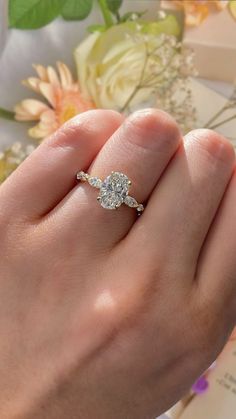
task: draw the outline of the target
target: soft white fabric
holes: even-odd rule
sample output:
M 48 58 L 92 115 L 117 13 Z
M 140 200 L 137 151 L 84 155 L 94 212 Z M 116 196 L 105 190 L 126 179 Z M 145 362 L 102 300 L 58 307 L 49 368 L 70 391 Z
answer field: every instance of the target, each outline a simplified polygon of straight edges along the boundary
M 0 0 L 0 56 L 5 44 L 5 40 L 7 31 L 7 1 L 3 0 Z

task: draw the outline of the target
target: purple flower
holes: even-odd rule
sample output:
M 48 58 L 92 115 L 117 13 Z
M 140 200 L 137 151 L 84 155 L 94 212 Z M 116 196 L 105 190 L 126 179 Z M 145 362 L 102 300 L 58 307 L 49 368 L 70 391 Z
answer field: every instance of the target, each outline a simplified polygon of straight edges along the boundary
M 201 376 L 194 384 L 192 387 L 193 392 L 197 394 L 201 394 L 205 392 L 208 388 L 209 384 L 207 380 L 204 376 Z

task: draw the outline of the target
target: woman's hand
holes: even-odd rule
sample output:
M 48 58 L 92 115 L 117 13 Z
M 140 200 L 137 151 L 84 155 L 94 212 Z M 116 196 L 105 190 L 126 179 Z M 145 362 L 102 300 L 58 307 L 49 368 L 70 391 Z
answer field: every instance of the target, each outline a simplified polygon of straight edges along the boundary
M 6 419 L 153 419 L 177 401 L 219 353 L 235 323 L 236 307 L 236 222 L 235 218 L 236 195 L 235 155 L 231 145 L 216 133 L 206 130 L 192 131 L 183 140 L 176 124 L 168 115 L 160 111 L 148 110 L 137 112 L 124 121 L 120 115 L 112 111 L 99 110 L 85 113 L 68 123 L 36 150 L 0 188 L 0 232 L 1 244 L 0 283 L 0 418 Z M 140 202 L 146 202 L 146 207 L 141 217 L 137 218 L 135 210 L 123 205 L 116 211 L 106 210 L 96 201 L 97 191 L 86 183 L 75 184 L 75 175 L 79 169 L 104 178 L 112 171 L 122 171 L 132 180 L 131 194 Z

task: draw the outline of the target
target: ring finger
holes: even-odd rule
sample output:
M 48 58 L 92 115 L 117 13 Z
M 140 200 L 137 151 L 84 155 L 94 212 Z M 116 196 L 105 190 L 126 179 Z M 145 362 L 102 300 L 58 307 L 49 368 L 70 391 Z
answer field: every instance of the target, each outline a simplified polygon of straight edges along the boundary
M 140 203 L 147 200 L 157 182 L 179 145 L 181 137 L 178 127 L 172 118 L 164 112 L 148 109 L 136 112 L 127 119 L 123 124 L 112 136 L 102 148 L 89 169 L 89 174 L 104 179 L 113 171 L 122 172 L 133 182 L 129 193 Z M 80 228 L 80 234 L 83 227 L 87 232 L 88 223 L 93 244 L 99 240 L 99 244 L 111 245 L 119 241 L 128 231 L 137 217 L 135 210 L 123 205 L 116 211 L 106 210 L 96 202 L 97 192 L 86 183 L 80 183 L 66 198 L 60 207 L 59 216 L 69 217 L 71 226 L 78 221 L 78 217 L 83 216 L 86 221 Z

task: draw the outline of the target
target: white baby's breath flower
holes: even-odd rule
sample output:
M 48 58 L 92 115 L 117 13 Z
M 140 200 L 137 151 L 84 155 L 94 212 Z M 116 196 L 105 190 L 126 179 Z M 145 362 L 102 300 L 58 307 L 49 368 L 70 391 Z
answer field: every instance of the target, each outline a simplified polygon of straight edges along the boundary
M 15 142 L 8 148 L 3 152 L 0 153 L 0 183 L 2 183 L 25 159 L 30 154 L 34 151 L 36 147 L 34 145 L 30 144 L 25 147 L 19 142 Z
M 79 81 L 83 94 L 92 98 L 97 107 L 116 109 L 127 113 L 145 106 L 155 106 L 172 114 L 180 124 L 184 132 L 193 127 L 195 122 L 195 112 L 191 94 L 188 90 L 188 77 L 193 74 L 194 69 L 193 56 L 192 52 L 184 48 L 176 37 L 167 33 L 155 32 L 156 28 L 154 24 L 147 23 L 145 29 L 136 22 L 128 22 L 113 27 L 102 33 L 93 33 L 83 43 L 79 45 L 75 52 Z

